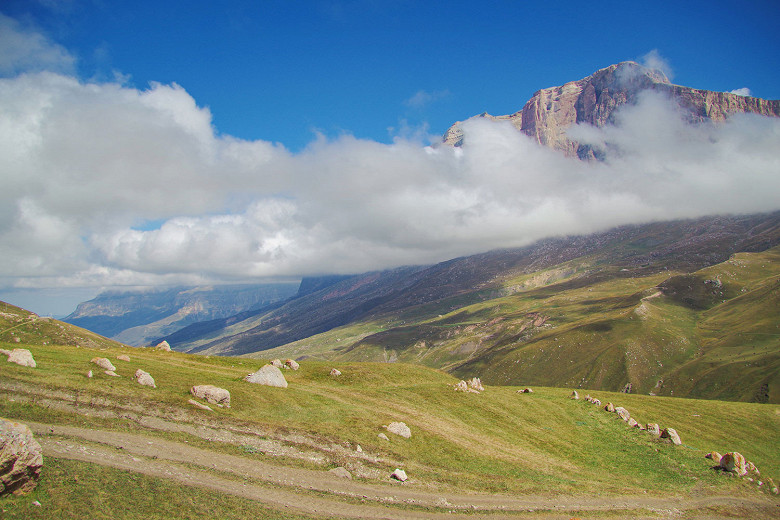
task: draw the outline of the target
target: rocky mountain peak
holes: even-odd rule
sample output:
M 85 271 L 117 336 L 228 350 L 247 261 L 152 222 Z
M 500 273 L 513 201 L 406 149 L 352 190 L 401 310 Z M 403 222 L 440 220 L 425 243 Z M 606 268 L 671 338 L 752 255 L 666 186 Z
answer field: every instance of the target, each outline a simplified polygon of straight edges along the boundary
M 566 130 L 573 125 L 583 123 L 601 127 L 611 122 L 614 110 L 625 104 L 636 102 L 641 91 L 650 90 L 662 92 L 674 99 L 687 112 L 692 123 L 707 120 L 722 121 L 732 114 L 746 112 L 772 116 L 780 116 L 780 100 L 772 101 L 729 93 L 696 89 L 672 84 L 662 71 L 645 67 L 632 61 L 625 61 L 599 70 L 588 77 L 559 86 L 542 89 L 535 93 L 522 109 L 510 115 L 494 116 L 484 113 L 474 117 L 509 121 L 520 131 L 536 140 L 541 144 L 564 152 L 568 155 L 588 159 L 594 158 L 594 153 L 590 148 L 568 138 Z M 460 121 L 449 128 L 443 137 L 443 143 L 452 146 L 462 146 L 464 137 Z

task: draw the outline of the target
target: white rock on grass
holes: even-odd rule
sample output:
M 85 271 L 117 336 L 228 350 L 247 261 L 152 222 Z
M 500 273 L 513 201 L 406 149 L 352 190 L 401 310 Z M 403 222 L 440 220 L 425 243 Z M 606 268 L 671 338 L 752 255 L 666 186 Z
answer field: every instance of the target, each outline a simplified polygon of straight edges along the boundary
M 154 347 L 156 348 L 156 349 L 164 351 L 170 351 L 172 350 L 170 345 L 167 341 L 163 341 Z
M 91 362 L 108 371 L 115 371 L 116 367 L 111 363 L 111 361 L 106 358 L 96 357 L 91 360 Z
M 384 433 L 379 433 L 378 436 L 378 438 L 382 440 L 388 441 L 390 440 L 386 434 Z
M 118 374 L 114 372 L 116 371 L 111 370 L 105 370 L 104 373 L 109 376 L 116 377 L 122 377 Z
M 669 428 L 665 428 L 662 432 L 660 436 L 662 438 L 667 438 L 671 440 L 673 444 L 678 445 L 682 444 L 681 440 L 678 434 L 675 429 Z
M 284 376 L 278 367 L 269 364 L 264 366 L 254 373 L 248 375 L 244 378 L 246 382 L 282 388 L 287 388 L 288 384 Z
M 391 478 L 393 478 L 402 482 L 405 482 L 408 478 L 404 470 L 396 468 L 392 474 L 391 473 Z
M 36 368 L 37 365 L 30 351 L 26 349 L 13 349 L 8 356 L 8 362 L 14 363 L 23 366 L 32 368 Z
M 403 422 L 392 422 L 386 426 L 387 431 L 396 435 L 409 439 L 412 435 L 410 428 Z
M 291 369 L 294 370 L 298 370 L 300 366 L 295 360 L 291 359 L 287 359 L 284 363 L 286 367 Z
M 134 375 L 137 382 L 141 385 L 156 388 L 156 385 L 154 380 L 150 374 L 146 372 L 141 369 L 137 369 Z
M 330 376 L 335 377 L 337 377 L 341 375 L 342 374 L 338 369 L 334 368 L 330 370 Z
M 119 360 L 128 362 L 131 361 L 129 356 L 128 356 L 124 354 L 120 354 L 122 355 L 118 355 L 117 358 Z
M 201 409 L 207 410 L 209 411 L 213 411 L 213 409 L 207 405 L 201 403 L 192 399 L 188 399 L 188 403 L 193 405 Z
M 212 404 L 215 404 L 219 406 L 230 407 L 230 394 L 228 390 L 211 385 L 196 385 L 191 388 L 191 394 L 198 398 L 203 399 Z

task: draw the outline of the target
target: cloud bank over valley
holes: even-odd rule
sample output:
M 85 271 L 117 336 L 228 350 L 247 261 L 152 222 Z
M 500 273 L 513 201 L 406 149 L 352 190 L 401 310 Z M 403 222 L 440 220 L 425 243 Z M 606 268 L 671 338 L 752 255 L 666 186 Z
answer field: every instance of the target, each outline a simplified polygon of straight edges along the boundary
M 345 135 L 332 139 L 317 137 L 302 152 L 292 153 L 279 143 L 244 140 L 220 133 L 213 125 L 211 112 L 178 84 L 153 84 L 143 90 L 114 82 L 85 82 L 68 73 L 72 58 L 61 48 L 17 27 L 11 36 L 35 39 L 35 53 L 48 63 L 47 70 L 26 66 L 34 57 L 19 55 L 16 62 L 2 64 L 6 77 L 0 78 L 0 245 L 5 257 L 0 269 L 0 286 L 7 288 L 84 287 L 242 281 L 325 273 L 354 273 L 402 265 L 431 263 L 495 248 L 522 246 L 544 237 L 588 233 L 623 224 L 724 213 L 750 213 L 780 209 L 780 119 L 739 114 L 725 123 L 690 126 L 672 101 L 650 93 L 619 112 L 614 127 L 574 127 L 569 135 L 604 151 L 604 161 L 584 163 L 538 145 L 509 124 L 476 118 L 464 123 L 465 145 L 455 149 L 399 136 L 390 145 Z M 432 95 L 419 92 L 413 103 L 429 102 Z

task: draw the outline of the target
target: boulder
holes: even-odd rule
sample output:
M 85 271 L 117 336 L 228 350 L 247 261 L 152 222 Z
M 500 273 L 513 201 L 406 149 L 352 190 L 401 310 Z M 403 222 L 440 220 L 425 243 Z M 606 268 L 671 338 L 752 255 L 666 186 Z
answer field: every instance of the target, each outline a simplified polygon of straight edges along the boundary
M 135 372 L 134 376 L 137 382 L 141 385 L 148 386 L 156 388 L 156 385 L 154 380 L 150 374 L 142 370 L 143 369 L 139 369 Z
M 468 392 L 469 388 L 467 383 L 465 380 L 461 380 L 460 382 L 455 385 L 454 386 L 455 391 L 458 392 Z
M 722 456 L 719 452 L 714 451 L 712 452 L 705 454 L 705 458 L 711 459 L 717 465 L 719 465 L 721 460 Z
M 523 393 L 533 393 L 533 390 L 530 388 L 525 388 L 519 392 Z
M 724 471 L 732 472 L 740 476 L 747 474 L 746 461 L 743 455 L 738 452 L 729 452 L 722 456 L 720 463 L 720 468 Z
M 155 346 L 156 349 L 164 351 L 171 351 L 171 347 L 169 343 L 167 341 L 163 341 L 161 342 Z
M 628 421 L 628 426 L 631 427 L 639 427 L 639 423 L 633 418 L 629 417 Z
M 230 407 L 230 394 L 228 390 L 217 387 L 213 385 L 196 385 L 191 388 L 191 394 L 196 397 L 204 400 L 210 403 L 220 406 Z
M 335 467 L 337 468 L 330 469 L 329 472 L 330 473 L 340 478 L 352 479 L 352 475 L 348 470 L 343 467 Z
M 341 375 L 341 372 L 337 369 L 335 368 L 331 369 L 331 370 L 329 375 L 333 377 L 337 377 Z
M 406 481 L 408 478 L 404 470 L 396 468 L 392 474 L 391 473 L 391 478 L 393 478 L 402 482 Z
M 388 441 L 390 440 L 385 433 L 379 433 L 378 436 L 378 438 L 382 440 Z
M 647 432 L 654 435 L 659 436 L 660 434 L 660 428 L 658 424 L 654 423 L 647 423 L 646 428 Z
M 481 382 L 480 378 L 475 377 L 467 381 L 468 386 L 473 389 L 480 392 L 485 390 Z
M 579 399 L 579 395 L 577 391 L 575 390 L 570 394 L 570 398 L 574 400 L 578 400 Z
M 270 364 L 275 367 L 277 368 L 281 368 L 285 366 L 284 365 L 279 359 L 273 359 Z
M 123 361 L 129 362 L 130 361 L 130 357 L 124 354 L 122 354 L 117 356 L 117 359 Z
M 756 475 L 760 475 L 760 472 L 753 462 L 749 461 L 746 461 L 746 470 L 749 472 L 755 473 Z
M 391 422 L 386 428 L 388 432 L 395 434 L 408 439 L 412 436 L 410 428 L 403 422 Z
M 30 351 L 26 349 L 13 349 L 8 356 L 8 362 L 14 363 L 23 366 L 27 367 L 36 368 L 37 365 Z
M 596 398 L 594 398 L 592 402 L 595 406 L 599 406 L 599 408 L 602 404 L 600 400 Z
M 626 408 L 622 407 L 615 407 L 614 411 L 622 420 L 627 422 L 630 418 L 630 414 Z
M 674 429 L 670 428 L 666 428 L 661 432 L 660 437 L 663 439 L 670 439 L 673 444 L 677 445 L 681 445 L 682 443 L 678 434 Z
M 100 358 L 96 357 L 91 360 L 91 362 L 108 371 L 115 371 L 116 367 L 106 358 Z
M 615 406 L 610 402 L 609 401 L 605 407 L 604 406 L 605 411 L 611 412 L 615 412 Z
M 300 366 L 295 360 L 291 359 L 287 359 L 284 363 L 285 366 L 293 370 L 298 370 Z
M 193 405 L 201 409 L 208 410 L 208 411 L 212 411 L 214 410 L 210 407 L 206 405 L 192 399 L 188 399 L 188 403 Z
M 246 382 L 282 388 L 287 388 L 288 384 L 279 367 L 269 364 L 264 366 L 254 373 L 248 375 L 244 378 Z
M 0 418 L 0 495 L 12 494 L 23 494 L 31 491 L 36 487 L 43 464 L 43 459 L 40 445 L 34 438 L 32 432 L 26 425 L 2 418 Z
M 109 376 L 116 377 L 122 377 L 118 374 L 114 372 L 116 371 L 111 370 L 105 370 L 104 373 Z

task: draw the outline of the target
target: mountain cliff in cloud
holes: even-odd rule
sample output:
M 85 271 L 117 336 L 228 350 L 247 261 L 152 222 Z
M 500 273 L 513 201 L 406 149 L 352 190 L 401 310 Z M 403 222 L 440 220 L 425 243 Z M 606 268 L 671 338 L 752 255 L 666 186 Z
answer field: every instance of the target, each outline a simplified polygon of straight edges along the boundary
M 780 117 L 780 100 L 768 100 L 731 93 L 710 91 L 672 84 L 663 72 L 628 61 L 606 67 L 583 79 L 567 83 L 561 86 L 542 89 L 536 92 L 522 109 L 510 115 L 493 116 L 486 113 L 473 117 L 501 121 L 509 121 L 514 127 L 543 145 L 562 151 L 568 155 L 587 159 L 599 157 L 599 152 L 588 144 L 580 144 L 568 133 L 574 125 L 586 124 L 600 128 L 614 122 L 615 110 L 623 105 L 637 103 L 641 92 L 654 91 L 672 98 L 684 112 L 689 122 L 698 123 L 708 120 L 722 121 L 735 114 L 750 113 L 768 116 Z M 465 140 L 460 121 L 449 128 L 442 138 L 446 145 L 461 146 Z

